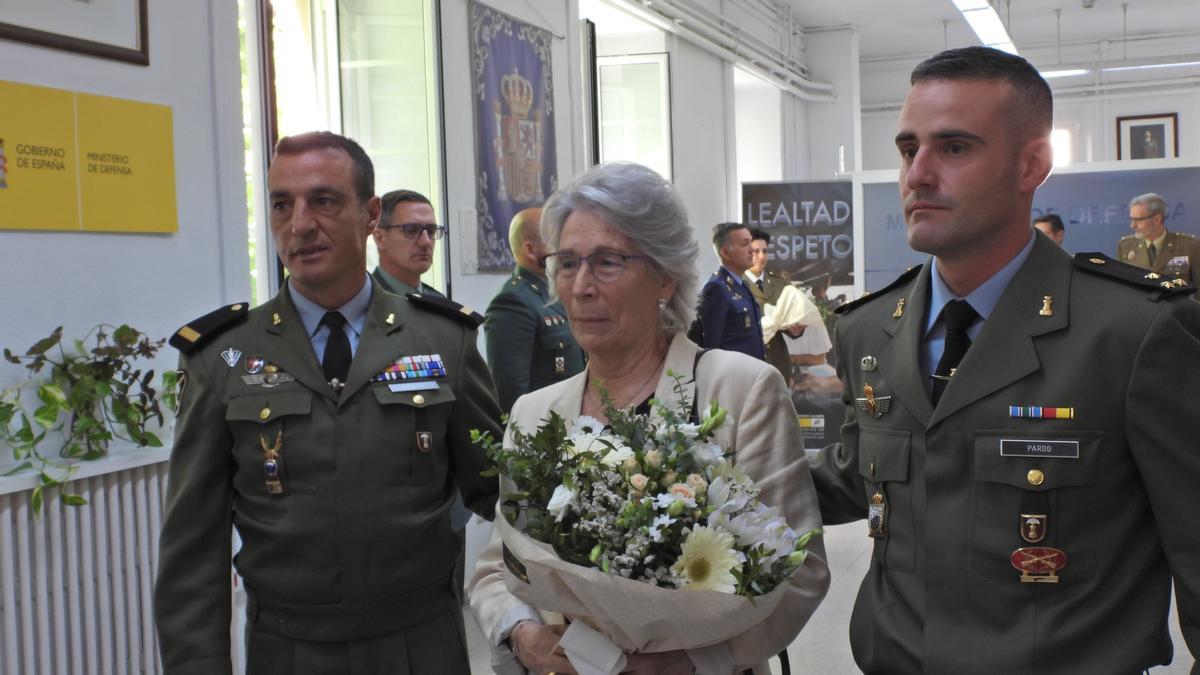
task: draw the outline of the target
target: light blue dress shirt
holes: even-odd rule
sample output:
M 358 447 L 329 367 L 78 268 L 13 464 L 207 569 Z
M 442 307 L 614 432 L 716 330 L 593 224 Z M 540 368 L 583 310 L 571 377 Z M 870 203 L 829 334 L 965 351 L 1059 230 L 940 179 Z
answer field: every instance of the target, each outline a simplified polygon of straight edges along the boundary
M 920 353 L 921 372 L 925 375 L 924 382 L 927 391 L 931 390 L 930 376 L 942 357 L 945 341 L 945 327 L 941 317 L 942 310 L 949 301 L 959 299 L 966 300 L 979 316 L 968 330 L 968 336 L 974 341 L 1010 283 L 1031 252 L 1035 239 L 1032 231 L 1029 241 L 1017 255 L 980 286 L 964 297 L 956 296 L 943 281 L 938 270 L 936 257 L 931 260 L 931 295 L 925 320 Z
M 327 310 L 308 299 L 300 293 L 294 292 L 289 283 L 288 292 L 306 330 L 318 362 L 322 360 L 330 329 L 320 323 Z M 358 344 L 363 328 L 368 307 L 372 297 L 372 284 L 364 271 L 364 284 L 362 289 L 349 301 L 337 309 L 346 320 L 343 328 L 349 341 L 352 355 L 356 354 Z

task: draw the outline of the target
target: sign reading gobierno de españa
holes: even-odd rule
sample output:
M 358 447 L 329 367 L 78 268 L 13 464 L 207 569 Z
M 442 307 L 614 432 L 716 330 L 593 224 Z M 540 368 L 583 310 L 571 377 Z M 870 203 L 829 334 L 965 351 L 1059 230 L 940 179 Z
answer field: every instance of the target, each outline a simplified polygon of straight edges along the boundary
M 178 228 L 174 168 L 172 112 L 165 106 L 29 85 L 0 81 L 0 202 L 0 229 L 156 233 L 176 232 Z

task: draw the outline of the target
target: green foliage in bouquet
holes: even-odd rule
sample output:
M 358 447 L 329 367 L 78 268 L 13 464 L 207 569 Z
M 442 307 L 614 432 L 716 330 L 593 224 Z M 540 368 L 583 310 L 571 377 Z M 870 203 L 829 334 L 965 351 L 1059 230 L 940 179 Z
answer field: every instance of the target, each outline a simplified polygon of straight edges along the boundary
M 652 403 L 654 416 L 615 408 L 605 393 L 601 394 L 609 426 L 585 416 L 568 421 L 553 412 L 532 435 L 513 425 L 509 449 L 489 434 L 473 433 L 473 438 L 516 489 L 504 492 L 500 503 L 506 518 L 531 538 L 551 545 L 562 560 L 660 586 L 729 592 L 751 597 L 766 593 L 787 579 L 805 560 L 807 543 L 819 530 L 799 536 L 789 528 L 777 509 L 758 503 L 759 490 L 730 460 L 730 454 L 712 441 L 714 431 L 724 423 L 728 412 L 712 403 L 698 424 L 689 422 L 690 404 L 677 377 L 674 408 L 656 399 Z
M 165 341 L 152 339 L 128 325 L 114 326 L 100 323 L 83 338 L 65 344 L 61 325 L 20 355 L 4 348 L 3 359 L 26 369 L 28 380 L 0 391 L 0 439 L 11 448 L 17 465 L 7 473 L 37 470 L 40 484 L 33 490 L 32 500 L 35 511 L 40 511 L 43 489 L 64 484 L 72 468 L 61 459 L 93 460 L 105 456 L 113 438 L 125 439 L 139 446 L 162 447 L 162 441 L 147 428 L 152 423 L 162 425 L 164 418 L 160 401 L 174 410 L 176 384 L 175 371 L 163 375 L 163 393 L 153 387 L 154 371 L 137 368 L 137 360 L 152 358 Z M 37 406 L 30 410 L 21 395 L 32 387 L 36 392 Z M 60 499 L 69 506 L 85 504 L 81 496 L 63 493 Z M 52 456 L 44 447 L 50 443 L 58 445 Z

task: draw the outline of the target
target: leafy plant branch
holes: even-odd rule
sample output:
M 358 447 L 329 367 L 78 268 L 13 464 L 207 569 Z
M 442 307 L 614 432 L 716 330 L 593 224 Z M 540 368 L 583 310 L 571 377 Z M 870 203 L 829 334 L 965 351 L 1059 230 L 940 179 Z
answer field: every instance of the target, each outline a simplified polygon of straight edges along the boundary
M 114 437 L 144 447 L 162 447 L 162 442 L 147 426 L 164 423 L 162 404 L 174 411 L 177 382 L 173 371 L 163 375 L 163 392 L 154 387 L 154 371 L 137 368 L 138 360 L 153 358 L 165 341 L 154 340 L 128 325 L 99 324 L 81 338 L 65 343 L 61 326 L 33 344 L 23 355 L 4 348 L 2 357 L 11 364 L 24 366 L 28 380 L 0 390 L 0 439 L 10 447 L 17 464 L 8 474 L 32 469 L 38 472 L 39 483 L 32 496 L 34 509 L 39 512 L 44 489 L 65 484 L 75 465 L 61 460 L 94 460 L 105 456 Z M 62 503 L 73 505 L 85 503 L 81 496 L 62 493 Z M 36 395 L 37 407 L 26 406 L 31 388 Z M 46 449 L 54 444 L 61 438 L 57 449 Z

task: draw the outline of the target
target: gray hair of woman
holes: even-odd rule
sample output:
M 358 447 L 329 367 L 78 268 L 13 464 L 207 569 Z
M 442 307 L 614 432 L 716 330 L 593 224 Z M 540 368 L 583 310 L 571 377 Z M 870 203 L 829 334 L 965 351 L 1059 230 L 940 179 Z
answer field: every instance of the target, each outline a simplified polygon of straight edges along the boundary
M 653 170 L 633 162 L 609 162 L 595 166 L 553 194 L 543 207 L 540 226 L 542 239 L 549 251 L 557 251 L 562 230 L 569 215 L 577 209 L 588 211 L 634 242 L 642 254 L 647 256 L 656 272 L 676 282 L 676 291 L 659 313 L 660 327 L 668 336 L 688 328 L 694 317 L 698 281 L 695 266 L 699 248 L 688 222 L 686 210 L 674 186 Z M 558 297 L 554 282 L 556 263 L 551 257 L 547 273 L 551 295 Z

